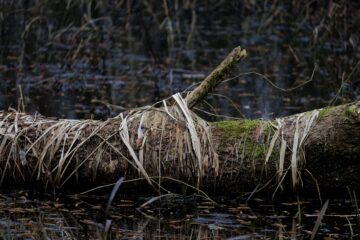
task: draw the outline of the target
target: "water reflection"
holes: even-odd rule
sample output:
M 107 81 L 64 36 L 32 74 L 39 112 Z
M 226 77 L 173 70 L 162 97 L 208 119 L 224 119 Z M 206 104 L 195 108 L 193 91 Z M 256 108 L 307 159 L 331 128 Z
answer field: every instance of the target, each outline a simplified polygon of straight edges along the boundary
M 218 89 L 218 93 L 230 98 L 232 103 L 225 97 L 209 96 L 208 101 L 218 113 L 237 117 L 241 115 L 233 104 L 247 117 L 271 118 L 327 105 L 334 98 L 333 104 L 359 99 L 359 34 L 359 4 L 354 2 L 313 1 L 305 4 L 295 1 L 285 3 L 274 1 L 264 3 L 251 1 L 234 2 L 230 1 L 213 2 L 177 1 L 158 5 L 153 1 L 121 1 L 115 4 L 107 1 L 68 1 L 65 5 L 57 1 L 3 1 L 0 10 L 3 15 L 0 26 L 1 55 L 0 59 L 1 99 L 1 108 L 17 107 L 18 91 L 16 85 L 20 84 L 24 89 L 26 109 L 31 112 L 38 111 L 44 115 L 71 118 L 103 118 L 116 114 L 98 101 L 128 107 L 150 104 L 175 92 L 182 91 L 192 84 L 199 81 L 224 58 L 233 47 L 240 45 L 248 50 L 249 58 L 233 73 L 256 72 L 264 75 L 281 88 L 292 88 L 312 79 L 307 85 L 290 92 L 283 92 L 271 86 L 259 75 L 252 74 L 242 75 Z M 212 110 L 207 105 L 203 105 L 204 110 Z
M 215 205 L 211 202 L 182 197 L 180 198 L 166 198 L 140 209 L 136 209 L 143 203 L 144 199 L 130 200 L 118 200 L 114 202 L 108 218 L 112 220 L 110 234 L 112 238 L 133 239 L 233 239 L 304 239 L 310 236 L 321 206 L 317 201 L 286 202 L 274 204 L 265 203 L 261 199 L 257 199 L 249 205 L 224 200 Z M 104 236 L 105 220 L 104 207 L 101 203 L 106 203 L 106 196 L 101 196 L 82 198 L 71 196 L 52 200 L 50 195 L 39 195 L 29 192 L 14 192 L 0 195 L 0 236 L 6 239 L 12 238 L 39 239 L 49 238 L 54 239 L 77 239 L 81 238 L 98 239 Z M 356 227 L 356 215 L 350 201 L 338 200 L 332 200 L 318 232 L 318 237 L 331 239 L 348 238 L 360 233 Z

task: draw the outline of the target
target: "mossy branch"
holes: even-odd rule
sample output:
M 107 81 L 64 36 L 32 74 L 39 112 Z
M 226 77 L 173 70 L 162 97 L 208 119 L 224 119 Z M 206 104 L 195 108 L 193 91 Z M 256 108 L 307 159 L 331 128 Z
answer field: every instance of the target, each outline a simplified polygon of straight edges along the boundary
M 200 102 L 206 97 L 208 93 L 212 92 L 215 87 L 224 80 L 226 76 L 228 76 L 230 71 L 233 67 L 247 56 L 246 50 L 239 47 L 234 48 L 230 54 L 221 62 L 219 66 L 214 69 L 196 89 L 195 89 L 186 97 L 186 101 L 189 108 L 192 108 Z

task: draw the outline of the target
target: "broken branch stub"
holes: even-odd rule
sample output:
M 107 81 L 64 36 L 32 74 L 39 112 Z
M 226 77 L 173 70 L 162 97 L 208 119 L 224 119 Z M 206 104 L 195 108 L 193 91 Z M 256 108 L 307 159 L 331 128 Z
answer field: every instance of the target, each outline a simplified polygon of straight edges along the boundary
M 214 69 L 197 88 L 192 91 L 185 99 L 189 108 L 192 108 L 204 99 L 209 92 L 212 92 L 215 87 L 224 80 L 234 66 L 236 64 L 243 60 L 247 55 L 247 51 L 239 46 L 232 50 L 230 54 L 221 62 L 219 66 Z

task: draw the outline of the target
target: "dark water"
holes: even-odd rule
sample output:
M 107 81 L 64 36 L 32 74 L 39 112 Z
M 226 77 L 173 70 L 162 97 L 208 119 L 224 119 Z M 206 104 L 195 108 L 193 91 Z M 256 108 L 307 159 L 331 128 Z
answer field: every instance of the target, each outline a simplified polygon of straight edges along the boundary
M 44 115 L 71 118 L 104 118 L 119 113 L 107 104 L 131 107 L 147 105 L 179 91 L 183 91 L 192 84 L 201 81 L 234 47 L 239 45 L 248 50 L 249 58 L 235 69 L 233 75 L 244 74 L 218 88 L 216 94 L 209 96 L 207 100 L 212 108 L 205 104 L 203 109 L 234 117 L 243 115 L 253 118 L 261 117 L 266 118 L 276 117 L 337 103 L 352 101 L 359 98 L 360 88 L 359 76 L 360 16 L 359 4 L 355 1 L 303 1 L 290 1 L 286 4 L 275 1 L 185 1 L 177 0 L 166 4 L 162 1 L 14 1 L 1 1 L 0 48 L 0 107 L 4 109 L 10 107 L 17 108 L 21 85 L 25 108 L 29 112 L 37 111 Z M 308 84 L 289 92 L 284 92 L 269 85 L 264 78 L 252 72 L 264 75 L 280 88 L 289 89 L 299 86 L 310 80 Z
M 55 200 L 50 196 L 37 194 L 29 192 L 17 192 L 0 196 L 0 237 L 8 239 L 100 239 L 105 237 L 106 220 L 112 220 L 107 236 L 113 239 L 236 239 L 308 239 L 311 235 L 322 205 L 318 200 L 275 203 L 265 202 L 261 199 L 256 199 L 249 205 L 244 204 L 237 200 L 224 200 L 218 199 L 217 205 L 210 201 L 192 197 L 169 197 L 154 202 L 140 209 L 139 208 L 147 199 L 125 200 L 120 196 L 106 217 L 104 210 L 105 206 L 100 202 L 106 202 L 106 196 L 71 196 L 59 198 Z M 359 219 L 354 212 L 354 207 L 351 201 L 337 200 L 331 200 L 317 235 L 318 239 L 348 239 L 360 233 L 356 223 Z
M 236 117 L 263 118 L 277 117 L 325 106 L 360 100 L 360 4 L 355 1 L 244 1 L 197 1 L 193 0 L 155 1 L 70 1 L 2 0 L 0 4 L 0 109 L 13 108 L 55 117 L 68 118 L 90 118 L 103 119 L 117 114 L 127 108 L 151 104 L 199 82 L 238 44 L 248 51 L 248 58 L 234 69 L 233 79 L 219 86 L 215 93 L 211 94 L 199 108 L 214 114 Z M 194 201 L 189 206 L 175 201 L 152 205 L 142 213 L 135 209 L 147 200 L 142 199 L 131 202 L 117 202 L 110 218 L 113 222 L 111 236 L 127 238 L 206 239 L 271 239 L 308 238 L 316 219 L 313 215 L 322 207 L 316 201 L 300 204 L 301 214 L 297 214 L 299 206 L 258 202 L 249 207 L 242 202 L 226 202 L 222 205 L 201 207 L 201 201 Z M 103 210 L 108 198 L 75 199 L 66 197 L 55 200 L 50 196 L 36 196 L 26 192 L 0 195 L 0 236 L 8 238 L 73 238 L 103 238 L 106 217 Z M 349 196 L 339 196 L 342 200 L 331 202 L 319 232 L 320 236 L 330 239 L 347 238 L 356 232 L 356 211 L 347 200 Z M 211 116 L 199 111 L 204 118 L 213 120 L 222 118 Z M 268 81 L 272 81 L 277 87 L 271 86 Z M 295 90 L 284 91 L 278 88 Z

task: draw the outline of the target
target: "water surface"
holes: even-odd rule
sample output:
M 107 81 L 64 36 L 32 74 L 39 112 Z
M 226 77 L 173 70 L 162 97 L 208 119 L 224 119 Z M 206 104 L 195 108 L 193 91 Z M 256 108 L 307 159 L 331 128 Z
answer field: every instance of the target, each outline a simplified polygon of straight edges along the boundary
M 125 109 L 152 104 L 177 92 L 185 91 L 188 87 L 200 82 L 235 47 L 240 45 L 248 51 L 248 58 L 234 69 L 231 80 L 220 85 L 196 111 L 208 120 L 221 120 L 229 117 L 274 118 L 313 109 L 360 99 L 360 30 L 360 4 L 354 1 L 263 1 L 139 1 L 60 1 L 10 0 L 0 2 L 0 109 L 12 108 L 51 117 L 78 119 L 83 118 L 103 119 L 114 116 Z M 85 198 L 39 194 L 26 191 L 0 194 L 0 236 L 9 239 L 53 238 L 74 239 L 79 238 L 94 239 L 103 238 L 107 219 L 112 219 L 111 238 L 166 239 L 280 239 L 309 238 L 321 206 L 318 200 L 286 203 L 273 203 L 259 199 L 248 205 L 239 197 L 237 201 L 220 200 L 216 206 L 201 199 L 175 198 L 154 203 L 140 211 L 136 209 L 148 199 L 119 197 L 113 204 L 110 215 L 106 216 L 104 211 L 108 195 L 96 195 Z M 339 196 L 340 200 L 332 200 L 318 232 L 320 239 L 346 239 L 358 233 L 358 209 L 349 196 Z M 211 112 L 210 116 L 202 111 Z

